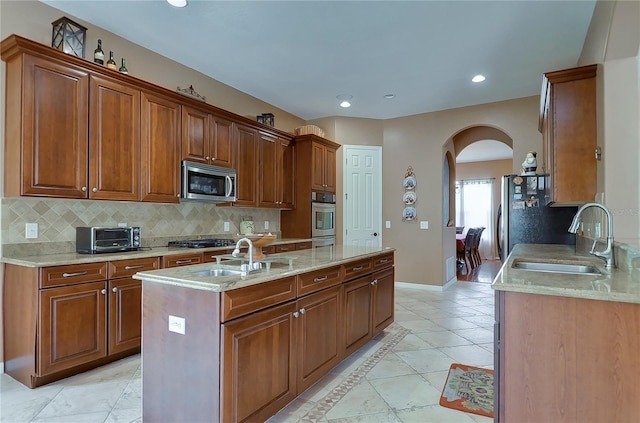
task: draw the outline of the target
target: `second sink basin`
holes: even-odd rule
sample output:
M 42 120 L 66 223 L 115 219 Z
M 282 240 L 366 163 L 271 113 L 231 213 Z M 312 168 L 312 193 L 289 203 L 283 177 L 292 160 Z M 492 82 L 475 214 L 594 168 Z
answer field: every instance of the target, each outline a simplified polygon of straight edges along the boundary
M 520 269 L 533 271 L 559 273 L 594 275 L 600 275 L 601 273 L 596 267 L 584 264 L 568 263 L 535 262 L 533 261 L 518 261 L 520 260 L 514 262 L 513 267 Z
M 241 275 L 243 272 L 239 270 L 223 269 L 209 269 L 205 270 L 191 272 L 192 274 L 200 276 L 228 276 Z

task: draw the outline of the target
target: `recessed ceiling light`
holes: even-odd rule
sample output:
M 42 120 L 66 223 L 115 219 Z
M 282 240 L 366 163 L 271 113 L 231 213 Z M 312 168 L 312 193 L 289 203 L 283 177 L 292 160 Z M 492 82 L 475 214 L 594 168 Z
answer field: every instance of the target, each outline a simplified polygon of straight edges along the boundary
M 339 102 L 340 107 L 346 108 L 351 107 L 351 103 L 350 101 L 353 97 L 352 95 L 342 94 L 336 97 L 339 101 L 340 99 L 340 104 Z
M 175 7 L 181 8 L 186 6 L 187 4 L 187 0 L 166 0 L 169 4 Z
M 472 78 L 472 82 L 477 83 L 482 82 L 486 79 L 484 75 L 478 74 Z
M 387 94 L 383 96 L 385 97 L 383 98 L 387 99 L 391 99 L 395 98 L 395 94 Z

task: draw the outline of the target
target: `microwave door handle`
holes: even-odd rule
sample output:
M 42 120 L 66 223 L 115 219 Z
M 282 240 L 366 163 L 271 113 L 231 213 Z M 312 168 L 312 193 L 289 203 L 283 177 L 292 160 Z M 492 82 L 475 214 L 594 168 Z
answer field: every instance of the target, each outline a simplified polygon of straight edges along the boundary
M 225 197 L 229 197 L 231 195 L 232 187 L 232 179 L 229 175 L 225 176 L 226 181 L 225 196 Z

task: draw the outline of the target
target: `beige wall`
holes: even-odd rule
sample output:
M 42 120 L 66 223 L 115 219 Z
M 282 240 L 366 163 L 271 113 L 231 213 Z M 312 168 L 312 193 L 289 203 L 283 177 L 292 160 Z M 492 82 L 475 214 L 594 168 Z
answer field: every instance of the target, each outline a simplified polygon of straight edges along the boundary
M 513 159 L 500 160 L 462 163 L 456 163 L 456 180 L 494 178 L 493 191 L 493 208 L 494 212 L 493 216 L 497 216 L 497 212 L 501 202 L 501 179 L 503 175 L 513 174 Z M 495 248 L 494 255 L 498 258 L 497 248 L 497 244 L 494 243 Z

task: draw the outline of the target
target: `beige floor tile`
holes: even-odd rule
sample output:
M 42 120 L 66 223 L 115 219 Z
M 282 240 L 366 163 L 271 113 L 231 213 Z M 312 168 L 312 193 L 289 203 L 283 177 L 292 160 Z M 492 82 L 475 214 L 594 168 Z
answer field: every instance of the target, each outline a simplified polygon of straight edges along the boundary
M 409 409 L 411 408 L 437 404 L 440 398 L 440 392 L 418 374 L 400 376 L 371 380 L 370 383 L 391 408 L 395 410 Z
M 387 404 L 383 399 L 371 385 L 367 380 L 354 387 L 351 391 L 350 391 L 326 413 L 327 420 L 358 416 L 364 414 L 377 414 L 387 412 L 389 408 Z
M 475 420 L 471 417 L 471 414 L 439 406 L 440 405 L 435 405 L 411 410 L 402 410 L 396 411 L 396 414 L 403 423 L 474 423 Z
M 394 352 L 389 353 L 382 359 L 367 373 L 366 378 L 370 380 L 374 379 L 391 377 L 404 375 L 415 374 L 415 370 L 407 364 L 399 357 Z

